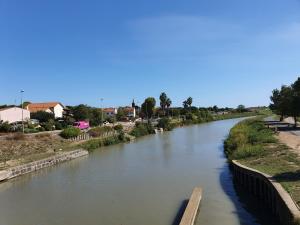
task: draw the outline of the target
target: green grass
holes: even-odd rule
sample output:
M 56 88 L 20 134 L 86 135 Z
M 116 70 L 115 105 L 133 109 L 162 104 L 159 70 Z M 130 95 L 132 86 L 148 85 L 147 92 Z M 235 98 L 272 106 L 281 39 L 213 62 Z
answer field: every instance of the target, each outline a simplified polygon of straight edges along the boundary
M 232 129 L 229 136 L 225 142 L 225 152 L 230 160 L 237 160 L 241 163 L 249 167 L 270 175 L 284 187 L 292 197 L 297 204 L 300 205 L 300 160 L 299 156 L 291 151 L 286 145 L 279 143 L 275 137 L 275 133 L 265 127 L 262 121 L 258 119 L 249 119 L 238 124 L 234 127 Z

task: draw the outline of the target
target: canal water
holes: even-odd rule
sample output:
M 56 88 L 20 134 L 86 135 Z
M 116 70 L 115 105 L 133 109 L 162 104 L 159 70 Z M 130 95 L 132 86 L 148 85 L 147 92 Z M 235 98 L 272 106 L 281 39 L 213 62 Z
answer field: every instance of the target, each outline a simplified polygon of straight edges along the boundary
M 89 156 L 17 178 L 4 183 L 0 183 L 0 225 L 173 225 L 177 224 L 188 199 L 195 186 L 201 186 L 204 190 L 204 195 L 198 220 L 196 225 L 259 225 L 278 225 L 277 221 L 272 221 L 266 210 L 248 198 L 234 186 L 230 172 L 223 153 L 223 142 L 229 131 L 240 119 L 221 121 L 175 129 L 173 131 L 141 138 L 132 143 L 124 144 L 103 148 L 96 151 Z

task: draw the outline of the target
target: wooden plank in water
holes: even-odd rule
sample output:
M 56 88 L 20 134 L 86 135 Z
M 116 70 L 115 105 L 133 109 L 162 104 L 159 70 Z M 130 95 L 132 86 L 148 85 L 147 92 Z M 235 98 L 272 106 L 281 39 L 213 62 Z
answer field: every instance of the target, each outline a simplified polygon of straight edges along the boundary
M 194 225 L 195 221 L 199 208 L 202 197 L 202 188 L 198 187 L 196 187 L 193 191 L 193 192 L 190 199 L 180 223 L 180 225 Z

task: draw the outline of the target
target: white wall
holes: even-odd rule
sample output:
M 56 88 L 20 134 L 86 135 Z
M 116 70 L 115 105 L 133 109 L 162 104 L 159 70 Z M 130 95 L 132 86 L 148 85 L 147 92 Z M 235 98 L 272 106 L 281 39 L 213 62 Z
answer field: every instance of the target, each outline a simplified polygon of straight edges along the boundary
M 55 118 L 62 118 L 63 116 L 63 114 L 64 108 L 59 104 L 55 106 L 54 109 L 54 114 Z
M 3 110 L 0 111 L 0 120 L 11 123 L 15 122 L 22 121 L 22 109 L 17 107 L 13 107 L 15 108 L 10 108 Z M 23 119 L 26 120 L 30 119 L 30 112 L 28 110 L 24 109 L 23 110 Z

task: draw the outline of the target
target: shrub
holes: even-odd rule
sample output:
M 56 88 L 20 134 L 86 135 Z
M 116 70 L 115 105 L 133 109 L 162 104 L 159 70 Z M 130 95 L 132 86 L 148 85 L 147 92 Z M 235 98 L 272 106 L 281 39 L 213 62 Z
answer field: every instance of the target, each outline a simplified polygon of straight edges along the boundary
M 101 137 L 108 134 L 113 131 L 113 128 L 106 126 L 102 126 L 104 127 L 97 127 L 92 129 L 88 131 L 89 135 L 93 137 Z
M 43 126 L 45 130 L 48 131 L 53 131 L 55 128 L 55 121 L 51 119 L 52 120 L 50 120 L 47 122 L 41 124 L 42 128 Z
M 35 133 L 39 132 L 39 130 L 32 128 L 34 129 L 30 128 L 25 128 L 24 131 L 24 133 Z
M 263 154 L 264 150 L 264 148 L 260 145 L 248 145 L 241 147 L 236 150 L 238 151 L 233 152 L 232 158 L 237 159 L 242 159 L 250 157 L 258 156 Z
M 158 125 L 156 125 L 160 128 L 162 128 L 166 131 L 169 131 L 173 129 L 175 127 L 171 124 L 171 120 L 168 118 L 163 118 L 158 121 Z
M 57 121 L 56 121 L 54 125 L 55 125 L 55 129 L 58 130 L 62 130 L 63 128 L 63 124 Z
M 110 136 L 112 137 L 105 138 L 103 141 L 104 146 L 107 146 L 120 143 L 120 139 L 119 141 L 118 137 L 114 136 Z
M 65 129 L 60 133 L 61 137 L 68 139 L 69 138 L 73 138 L 78 136 L 78 134 L 79 136 L 81 132 L 79 128 L 71 127 L 69 127 Z
M 104 145 L 102 140 L 100 139 L 93 139 L 89 140 L 83 144 L 82 145 L 83 148 L 88 150 L 91 151 L 98 148 L 102 147 Z
M 119 125 L 114 126 L 114 130 L 119 131 L 117 132 L 123 131 L 123 126 L 121 124 L 117 124 Z
M 87 151 L 92 151 L 99 148 L 103 146 L 107 146 L 120 143 L 128 140 L 129 139 L 125 137 L 125 133 L 123 138 L 123 136 L 119 136 L 122 135 L 120 134 L 117 136 L 113 136 L 102 139 L 103 138 L 93 139 L 89 140 L 84 143 L 81 145 L 83 148 L 89 150 Z
M 45 128 L 44 127 L 40 127 L 37 129 L 41 132 L 45 131 Z
M 137 122 L 135 126 L 131 132 L 130 134 L 133 136 L 138 137 L 144 136 L 146 135 L 155 133 L 154 130 L 153 126 L 149 123 L 146 124 Z
M 5 123 L 0 123 L 0 132 L 8 132 L 12 130 L 12 126 L 7 122 L 3 122 Z

